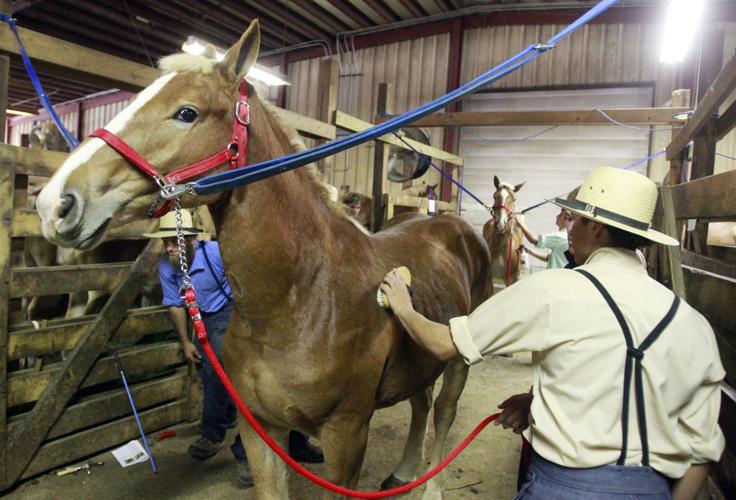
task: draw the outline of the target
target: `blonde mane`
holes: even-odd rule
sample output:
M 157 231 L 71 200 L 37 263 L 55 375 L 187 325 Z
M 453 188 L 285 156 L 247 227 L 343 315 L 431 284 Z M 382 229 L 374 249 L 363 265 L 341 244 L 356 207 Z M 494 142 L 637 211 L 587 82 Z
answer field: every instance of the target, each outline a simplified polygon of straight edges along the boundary
M 199 72 L 206 75 L 211 74 L 217 62 L 214 57 L 209 57 L 207 50 L 203 55 L 193 55 L 185 53 L 180 53 L 167 56 L 160 59 L 158 65 L 164 74 L 175 72 Z

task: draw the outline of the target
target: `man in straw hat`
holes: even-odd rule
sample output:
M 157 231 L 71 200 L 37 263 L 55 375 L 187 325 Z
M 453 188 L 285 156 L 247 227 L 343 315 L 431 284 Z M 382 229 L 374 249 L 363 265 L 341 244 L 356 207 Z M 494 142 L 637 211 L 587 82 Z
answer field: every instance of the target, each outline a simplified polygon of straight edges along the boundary
M 695 498 L 707 477 L 709 462 L 718 460 L 724 448 L 724 437 L 717 423 L 720 404 L 720 382 L 725 377 L 712 329 L 702 315 L 646 274 L 634 250 L 651 242 L 675 246 L 679 242 L 650 228 L 657 197 L 656 184 L 642 175 L 603 166 L 590 172 L 575 200 L 554 199 L 555 204 L 574 213 L 568 240 L 578 269 L 554 269 L 534 274 L 489 299 L 468 316 L 453 318 L 448 326 L 429 321 L 414 310 L 405 285 L 396 270 L 389 272 L 381 286 L 394 313 L 413 339 L 440 358 L 450 359 L 460 355 L 469 364 L 481 361 L 485 355 L 532 351 L 533 381 L 530 418 L 520 422 L 525 402 L 504 410 L 503 424 L 523 431 L 533 448 L 530 476 L 516 498 L 541 499 Z
M 176 229 L 176 214 L 172 211 L 161 217 L 158 232 L 144 234 L 145 237 L 163 239 L 165 254 L 159 262 L 159 274 L 163 297 L 163 304 L 167 306 L 186 360 L 195 364 L 203 384 L 203 408 L 199 438 L 188 447 L 188 454 L 202 461 L 211 458 L 222 448 L 227 430 L 236 424 L 236 409 L 226 390 L 219 380 L 198 341 L 191 342 L 188 327 L 188 317 L 179 291 L 183 283 Z M 209 237 L 202 229 L 194 227 L 192 214 L 184 208 L 181 212 L 187 264 L 209 340 L 218 359 L 222 363 L 223 342 L 233 309 L 231 288 L 226 276 L 218 244 L 214 241 L 196 241 L 197 237 Z M 322 451 L 307 441 L 304 435 L 292 431 L 290 435 L 290 455 L 300 461 L 319 462 L 323 461 Z M 237 479 L 244 486 L 252 486 L 253 482 L 245 451 L 238 433 L 230 448 L 238 464 Z

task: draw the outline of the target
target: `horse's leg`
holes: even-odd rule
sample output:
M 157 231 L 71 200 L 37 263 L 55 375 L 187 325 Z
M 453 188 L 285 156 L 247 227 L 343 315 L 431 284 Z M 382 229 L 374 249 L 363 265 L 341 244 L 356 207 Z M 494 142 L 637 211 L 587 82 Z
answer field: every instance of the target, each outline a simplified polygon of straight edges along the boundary
M 409 432 L 401 460 L 392 474 L 381 483 L 381 490 L 394 488 L 410 482 L 415 478 L 424 458 L 424 442 L 426 434 L 427 422 L 432 400 L 433 385 L 410 397 L 411 409 L 411 420 Z
M 322 426 L 320 433 L 320 440 L 324 454 L 328 480 L 336 484 L 353 489 L 357 487 L 366 448 L 368 436 L 368 424 L 370 419 L 366 419 L 364 414 L 359 414 L 342 415 L 336 416 Z M 328 491 L 324 494 L 324 498 L 344 498 Z
M 288 496 L 287 466 L 263 441 L 260 437 L 240 415 L 238 419 L 241 438 L 246 452 L 255 484 L 256 497 L 260 500 L 287 500 Z M 260 423 L 266 431 L 282 449 L 288 450 L 288 429 L 276 428 L 265 423 Z
M 435 437 L 431 451 L 431 461 L 430 470 L 437 466 L 444 457 L 444 449 L 447 436 L 455 418 L 458 400 L 464 388 L 467 379 L 469 368 L 462 360 L 457 359 L 450 362 L 444 371 L 442 388 L 434 404 L 434 419 Z M 428 481 L 422 500 L 442 499 L 442 491 L 444 484 L 444 471 Z

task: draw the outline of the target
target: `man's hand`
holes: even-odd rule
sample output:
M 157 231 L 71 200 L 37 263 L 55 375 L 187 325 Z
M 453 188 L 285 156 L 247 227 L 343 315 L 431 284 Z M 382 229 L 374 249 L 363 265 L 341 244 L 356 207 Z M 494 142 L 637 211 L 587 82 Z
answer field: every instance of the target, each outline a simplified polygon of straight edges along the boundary
M 514 433 L 519 434 L 529 426 L 529 420 L 530 408 L 533 397 L 530 393 L 515 394 L 497 406 L 503 410 L 501 415 L 495 420 L 494 425 L 502 425 L 504 429 L 511 427 Z
M 181 348 L 183 352 L 184 358 L 188 361 L 195 364 L 201 363 L 202 358 L 195 346 L 191 341 L 185 341 L 181 343 Z
M 405 314 L 413 310 L 411 299 L 406 284 L 397 269 L 392 269 L 385 277 L 380 287 L 381 291 L 388 297 L 389 307 L 395 315 L 400 317 Z

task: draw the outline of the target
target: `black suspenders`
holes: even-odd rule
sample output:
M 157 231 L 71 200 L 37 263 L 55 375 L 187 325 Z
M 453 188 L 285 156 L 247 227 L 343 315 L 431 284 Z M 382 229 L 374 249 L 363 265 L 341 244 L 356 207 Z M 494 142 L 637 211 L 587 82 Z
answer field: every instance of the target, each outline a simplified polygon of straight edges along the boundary
M 212 266 L 206 250 L 204 241 L 199 241 L 199 246 L 204 256 L 207 265 L 220 290 L 229 302 L 232 302 L 233 298 L 231 295 L 226 292 L 223 285 L 219 279 Z
M 634 366 L 635 390 L 635 399 L 640 438 L 642 449 L 642 466 L 649 466 L 649 451 L 646 420 L 644 401 L 643 376 L 642 362 L 646 349 L 650 347 L 672 320 L 676 313 L 680 302 L 679 297 L 675 296 L 673 303 L 665 316 L 646 338 L 642 342 L 638 348 L 634 347 L 631 332 L 620 310 L 610 295 L 597 278 L 586 271 L 579 269 L 575 270 L 591 281 L 601 294 L 614 314 L 623 332 L 627 348 L 624 372 L 623 403 L 622 414 L 622 450 L 616 465 L 624 465 L 627 451 L 628 429 L 628 412 L 630 396 L 630 389 L 632 374 L 632 361 Z

